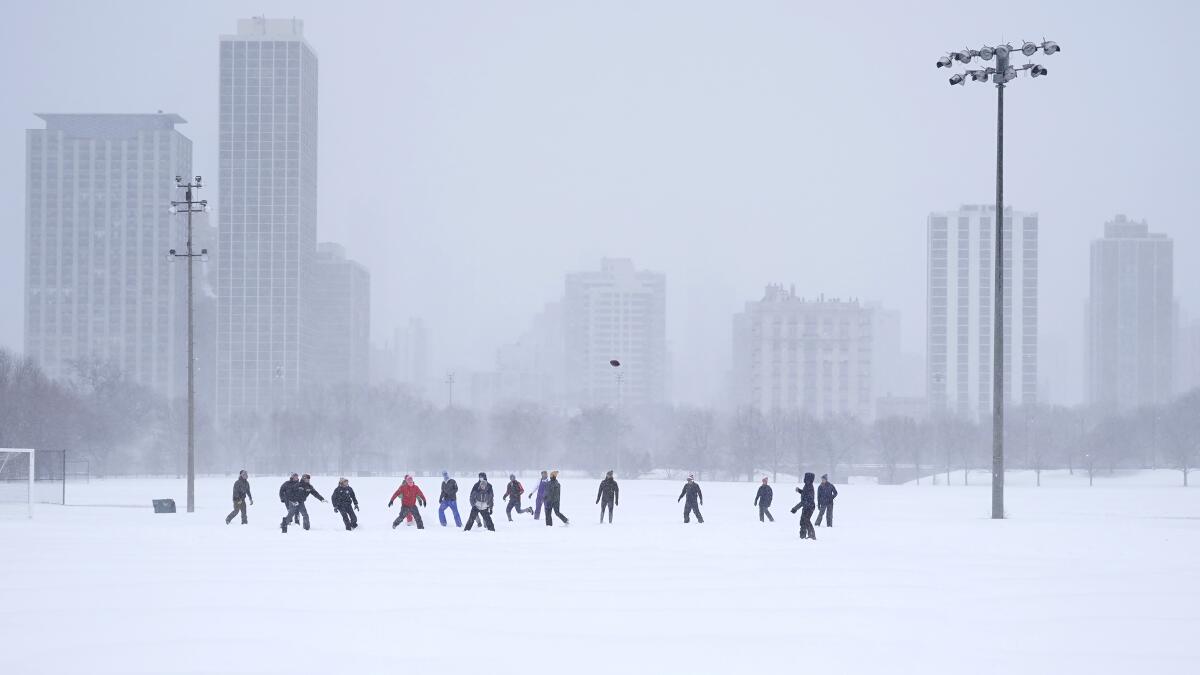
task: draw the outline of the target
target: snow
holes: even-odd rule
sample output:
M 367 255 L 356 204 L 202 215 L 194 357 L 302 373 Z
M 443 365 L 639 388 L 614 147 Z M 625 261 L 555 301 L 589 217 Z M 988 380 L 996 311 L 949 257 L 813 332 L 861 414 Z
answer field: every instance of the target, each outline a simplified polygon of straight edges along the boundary
M 393 672 L 674 673 L 818 672 L 827 673 L 1194 673 L 1200 658 L 1194 639 L 1200 629 L 1200 489 L 1175 487 L 1179 473 L 1108 477 L 1091 488 L 1057 472 L 1044 472 L 1042 489 L 1014 476 L 1008 494 L 1009 520 L 990 521 L 986 477 L 948 486 L 839 485 L 835 529 L 817 528 L 818 542 L 798 540 L 792 485 L 776 485 L 775 524 L 759 524 L 752 502 L 757 484 L 704 482 L 706 524 L 681 524 L 680 481 L 624 481 L 615 525 L 598 525 L 597 480 L 565 479 L 563 509 L 572 526 L 548 528 L 525 515 L 510 525 L 497 502 L 497 533 L 459 531 L 437 525 L 436 508 L 423 509 L 427 530 L 389 526 L 399 509 L 385 507 L 398 478 L 352 478 L 362 506 L 359 530 L 348 534 L 329 505 L 309 500 L 314 530 L 279 533 L 278 476 L 252 476 L 251 525 L 224 525 L 233 477 L 200 479 L 196 514 L 156 515 L 147 507 L 154 496 L 182 499 L 183 481 L 150 479 L 97 480 L 68 486 L 68 501 L 96 506 L 37 506 L 35 520 L 0 519 L 0 674 Z M 328 498 L 336 479 L 322 476 L 313 483 Z M 438 479 L 417 479 L 428 496 L 437 495 Z M 472 479 L 459 475 L 464 497 Z

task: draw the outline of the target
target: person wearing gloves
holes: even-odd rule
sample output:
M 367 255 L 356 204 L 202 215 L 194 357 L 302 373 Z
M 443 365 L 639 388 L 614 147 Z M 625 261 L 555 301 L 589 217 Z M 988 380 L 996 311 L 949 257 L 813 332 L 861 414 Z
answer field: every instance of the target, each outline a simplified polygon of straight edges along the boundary
M 765 522 L 764 517 L 774 523 L 773 517 L 769 510 L 773 499 L 773 490 L 768 484 L 768 477 L 763 477 L 755 497 L 754 504 L 758 506 L 760 522 Z
M 821 477 L 821 482 L 817 488 L 817 502 L 818 510 L 816 522 L 816 526 L 821 526 L 822 518 L 826 518 L 827 527 L 833 527 L 833 512 L 834 500 L 838 495 L 837 489 L 828 479 L 828 475 L 824 473 Z
M 686 482 L 676 503 L 686 498 L 684 512 L 684 523 L 690 523 L 690 514 L 695 513 L 698 523 L 703 524 L 704 520 L 699 509 L 703 504 L 703 497 L 701 489 L 694 479 L 694 475 L 689 474 Z
M 311 484 L 311 475 L 306 473 L 296 482 L 289 481 L 285 486 L 288 490 L 286 503 L 290 506 L 288 513 L 284 518 L 281 524 L 282 533 L 286 533 L 289 520 L 298 514 L 303 520 L 303 529 L 310 530 L 310 521 L 305 502 L 309 495 L 315 496 L 321 502 L 327 501 Z
M 546 526 L 552 526 L 552 515 L 556 515 L 566 527 L 569 525 L 569 520 L 560 512 L 561 496 L 561 485 L 557 479 L 559 472 L 556 470 L 550 472 L 544 502 Z
M 359 505 L 354 490 L 349 485 L 348 479 L 344 477 L 338 481 L 338 486 L 332 493 L 331 500 L 335 513 L 340 513 L 347 531 L 357 528 L 357 517 L 355 511 L 359 510 Z
M 400 487 L 394 492 L 387 506 L 391 508 L 396 498 L 401 497 L 401 510 L 391 526 L 395 529 L 406 517 L 414 519 L 418 529 L 424 529 L 423 522 L 418 506 L 426 506 L 427 504 L 425 496 L 411 475 L 406 475 Z
M 458 486 L 456 480 L 450 477 L 447 471 L 442 471 L 443 480 L 439 497 L 439 505 L 438 514 L 440 523 L 443 527 L 447 526 L 447 520 L 444 512 L 448 509 L 452 512 L 456 527 L 461 528 L 462 524 L 457 505 L 457 498 Z
M 606 472 L 606 477 L 600 483 L 596 499 L 596 503 L 601 505 L 600 514 L 600 523 L 604 522 L 605 511 L 607 508 L 608 516 L 608 523 L 612 523 L 614 505 L 619 505 L 619 487 L 614 478 L 614 472 L 610 470 Z
M 804 476 L 804 485 L 795 489 L 801 496 L 801 501 L 790 510 L 794 514 L 801 509 L 800 538 L 816 540 L 815 531 L 811 520 L 815 505 L 815 490 L 813 484 L 816 476 L 811 472 L 806 472 Z
M 495 531 L 494 524 L 491 517 L 494 505 L 494 492 L 492 486 L 488 483 L 486 474 L 481 471 L 478 475 L 479 480 L 472 488 L 469 499 L 472 509 L 468 517 L 464 531 L 470 531 L 477 517 L 481 519 L 484 527 L 491 531 Z
M 300 524 L 300 518 L 298 510 L 293 513 L 290 508 L 289 497 L 293 488 L 293 484 L 299 482 L 299 475 L 293 472 L 288 479 L 281 484 L 279 491 L 279 498 L 285 507 L 285 511 L 291 513 L 290 517 L 294 520 L 295 524 Z
M 540 519 L 544 501 L 545 494 L 548 484 L 548 471 L 542 470 L 537 488 L 535 494 L 535 501 L 533 517 L 537 520 Z

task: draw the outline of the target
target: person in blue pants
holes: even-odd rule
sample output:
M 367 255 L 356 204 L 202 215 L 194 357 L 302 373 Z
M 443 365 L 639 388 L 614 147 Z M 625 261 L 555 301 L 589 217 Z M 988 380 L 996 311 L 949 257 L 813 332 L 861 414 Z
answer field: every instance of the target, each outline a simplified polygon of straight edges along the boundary
M 438 516 L 441 526 L 447 526 L 447 520 L 444 512 L 449 508 L 452 512 L 456 527 L 461 528 L 462 526 L 461 518 L 457 506 L 457 495 L 458 487 L 456 481 L 449 476 L 448 472 L 443 471 L 442 475 L 443 479 L 439 500 Z
M 541 515 L 541 511 L 543 507 L 545 493 L 548 485 L 548 472 L 544 470 L 541 473 L 540 480 L 534 496 L 535 502 L 534 512 L 533 516 L 535 520 L 540 520 Z

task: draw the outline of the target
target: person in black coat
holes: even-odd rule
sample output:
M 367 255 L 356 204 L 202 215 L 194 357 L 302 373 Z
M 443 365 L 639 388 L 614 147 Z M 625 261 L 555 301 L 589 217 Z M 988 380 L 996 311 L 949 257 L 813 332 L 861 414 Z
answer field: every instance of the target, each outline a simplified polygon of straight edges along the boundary
M 759 508 L 759 516 L 760 522 L 765 522 L 768 518 L 771 522 L 775 522 L 769 509 L 773 500 L 773 490 L 768 484 L 768 478 L 764 477 L 760 486 L 757 491 L 754 503 Z
M 472 509 L 468 517 L 464 531 L 471 530 L 477 517 L 481 519 L 484 526 L 490 531 L 496 531 L 491 516 L 494 506 L 494 490 L 488 481 L 485 473 L 480 472 L 478 481 L 472 488 L 469 499 Z
M 801 496 L 801 501 L 790 510 L 793 514 L 801 509 L 800 538 L 816 540 L 815 531 L 811 520 L 815 505 L 815 490 L 813 484 L 815 477 L 814 473 L 808 472 L 804 474 L 804 485 L 795 489 Z
M 299 483 L 299 475 L 293 472 L 288 479 L 282 483 L 279 489 L 279 500 L 284 504 L 286 513 L 284 522 L 294 519 L 295 523 L 299 525 L 299 512 L 291 508 L 291 497 L 294 484 Z
M 690 523 L 690 514 L 694 513 L 697 519 L 698 523 L 705 523 L 698 507 L 703 505 L 703 497 L 701 489 L 694 479 L 694 475 L 689 474 L 686 482 L 677 501 L 677 503 L 686 497 L 684 512 L 684 523 Z
M 462 527 L 462 524 L 457 505 L 457 498 L 458 486 L 456 481 L 449 475 L 447 471 L 443 471 L 442 475 L 443 479 L 439 497 L 439 505 L 438 514 L 440 523 L 443 527 L 447 526 L 447 520 L 444 512 L 448 509 L 452 511 L 456 527 Z
M 350 531 L 358 527 L 356 512 L 360 509 L 354 490 L 349 485 L 348 479 L 343 477 L 339 481 L 338 486 L 332 493 L 331 500 L 335 513 L 339 513 L 343 520 L 346 530 Z
M 612 523 L 614 505 L 619 505 L 619 487 L 613 476 L 613 471 L 609 470 L 606 474 L 605 479 L 601 481 L 598 491 L 596 501 L 601 506 L 600 513 L 600 522 L 603 522 L 606 508 L 608 512 L 608 523 Z
M 558 480 L 558 471 L 550 471 L 550 477 L 548 482 L 544 501 L 546 525 L 552 527 L 552 514 L 557 516 L 565 526 L 569 525 L 569 520 L 560 512 L 561 496 L 561 485 Z
M 311 484 L 311 478 L 310 474 L 304 474 L 298 482 L 289 481 L 288 485 L 287 500 L 289 511 L 281 524 L 281 529 L 283 533 L 287 532 L 288 521 L 298 513 L 303 519 L 303 529 L 310 530 L 310 521 L 305 502 L 310 494 L 314 496 L 320 501 L 326 501 L 324 497 L 320 495 Z
M 821 475 L 821 482 L 817 489 L 817 498 L 818 512 L 816 522 L 816 526 L 821 526 L 822 518 L 826 516 L 826 522 L 828 527 L 832 527 L 834 499 L 838 496 L 836 488 L 828 479 L 828 474 Z
M 513 521 L 511 514 L 514 509 L 520 514 L 533 514 L 533 507 L 522 508 L 521 499 L 524 492 L 524 486 L 516 479 L 515 474 L 510 474 L 510 480 L 507 485 L 503 499 L 507 501 L 506 511 L 506 515 L 509 522 Z
M 249 500 L 250 505 L 254 505 L 248 481 L 248 474 L 244 469 L 239 472 L 239 477 L 235 482 L 233 486 L 233 511 L 229 514 L 225 520 L 227 526 L 232 521 L 234 517 L 240 513 L 241 519 L 241 524 L 245 525 L 248 521 L 247 518 L 246 501 Z

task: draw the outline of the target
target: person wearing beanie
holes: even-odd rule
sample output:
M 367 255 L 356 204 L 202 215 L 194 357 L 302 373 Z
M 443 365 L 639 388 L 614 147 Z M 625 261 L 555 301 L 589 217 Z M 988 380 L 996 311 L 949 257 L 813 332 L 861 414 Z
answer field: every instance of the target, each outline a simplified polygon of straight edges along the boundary
M 560 519 L 564 526 L 569 525 L 569 519 L 562 514 L 560 509 L 561 497 L 561 485 L 558 480 L 558 470 L 550 472 L 544 501 L 546 526 L 552 526 L 552 515 L 556 515 Z
M 423 522 L 418 506 L 427 506 L 426 498 L 420 488 L 415 483 L 414 478 L 410 475 L 406 475 L 401 485 L 394 493 L 388 504 L 389 509 L 397 497 L 401 497 L 401 510 L 391 526 L 394 530 L 407 517 L 415 520 L 417 529 L 424 529 Z
M 247 471 L 243 469 L 240 471 L 238 479 L 235 482 L 233 488 L 233 511 L 229 514 L 225 520 L 227 525 L 240 513 L 242 526 L 248 523 L 247 517 L 246 501 L 249 500 L 250 505 L 253 505 L 253 500 L 250 489 Z
M 492 486 L 488 483 L 486 474 L 482 472 L 478 473 L 479 480 L 472 488 L 469 499 L 472 509 L 468 517 L 464 531 L 470 531 L 478 517 L 484 525 L 489 531 L 495 531 L 494 524 L 491 517 L 494 505 L 494 492 Z
M 516 478 L 515 474 L 510 474 L 510 480 L 507 485 L 505 493 L 502 498 L 508 502 L 506 508 L 506 515 L 509 522 L 513 521 L 511 514 L 514 509 L 520 514 L 527 513 L 533 515 L 533 507 L 522 508 L 521 503 L 521 498 L 524 492 L 524 487 Z
M 694 475 L 689 474 L 686 482 L 676 503 L 686 498 L 684 512 L 684 523 L 690 523 L 690 516 L 693 512 L 697 519 L 698 523 L 703 524 L 704 520 L 699 509 L 703 504 L 703 496 L 700 487 L 694 480 Z
M 823 517 L 825 516 L 827 527 L 833 527 L 833 510 L 834 500 L 838 494 L 836 487 L 828 480 L 828 475 L 824 473 L 821 477 L 821 482 L 817 489 L 817 497 L 818 513 L 816 521 L 816 526 L 821 526 Z
M 599 486 L 596 501 L 601 506 L 600 513 L 600 523 L 603 524 L 604 520 L 605 511 L 607 508 L 608 514 L 608 523 L 612 523 L 614 505 L 619 505 L 619 487 L 614 478 L 614 472 L 609 470 Z
M 289 498 L 295 483 L 299 482 L 299 475 L 293 472 L 288 479 L 280 486 L 279 493 L 280 502 L 285 505 L 285 509 L 289 514 L 289 519 L 293 519 L 295 524 L 300 524 L 300 517 L 298 511 L 293 512 L 290 507 L 290 502 Z
M 447 471 L 443 471 L 442 476 L 443 480 L 441 484 L 441 489 L 439 497 L 439 505 L 438 514 L 440 523 L 443 527 L 447 526 L 447 520 L 444 512 L 448 509 L 452 512 L 456 527 L 461 529 L 462 523 L 457 505 L 457 498 L 458 486 L 456 480 L 450 477 Z
M 342 477 L 338 483 L 338 487 L 332 492 L 331 501 L 335 512 L 341 515 L 346 530 L 350 531 L 357 528 L 357 516 L 355 512 L 359 510 L 359 505 L 354 490 L 350 487 L 348 478 Z
M 794 514 L 801 509 L 800 538 L 816 540 L 815 531 L 811 520 L 815 505 L 815 490 L 813 484 L 816 476 L 811 472 L 806 472 L 804 476 L 804 482 L 802 487 L 797 487 L 796 491 L 801 494 L 801 501 L 790 510 Z
M 758 506 L 760 522 L 765 522 L 764 518 L 774 522 L 773 517 L 769 510 L 773 499 L 773 490 L 768 484 L 768 477 L 763 477 L 754 501 L 755 505 Z
M 289 511 L 281 523 L 281 532 L 286 533 L 289 520 L 297 514 L 303 518 L 303 530 L 310 530 L 310 521 L 305 502 L 309 495 L 315 496 L 320 502 L 326 502 L 325 498 L 311 485 L 311 476 L 307 473 L 302 476 L 298 482 L 289 482 L 290 487 L 288 497 Z
M 535 504 L 533 516 L 536 521 L 540 519 L 544 501 L 545 493 L 549 483 L 547 470 L 542 470 L 535 495 Z

